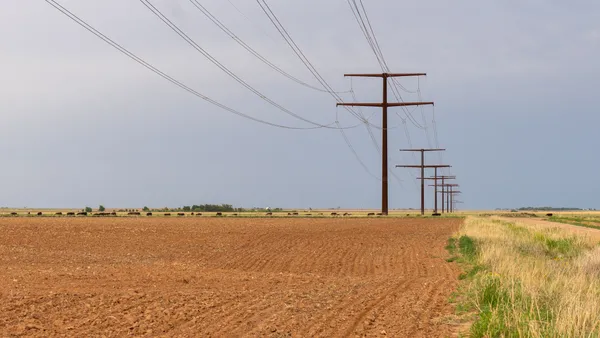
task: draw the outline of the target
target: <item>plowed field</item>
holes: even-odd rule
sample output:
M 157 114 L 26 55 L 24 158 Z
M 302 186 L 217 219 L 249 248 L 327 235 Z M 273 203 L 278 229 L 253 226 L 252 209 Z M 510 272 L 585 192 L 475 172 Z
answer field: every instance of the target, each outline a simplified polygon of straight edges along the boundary
M 0 336 L 61 336 L 84 337 L 96 336 L 235 337 L 239 336 L 284 337 L 342 337 L 363 336 L 422 337 L 452 336 L 455 330 L 445 317 L 453 312 L 447 300 L 457 283 L 458 267 L 445 261 L 447 255 L 444 246 L 461 221 L 449 219 L 327 219 L 111 218 L 1 218 L 0 223 Z

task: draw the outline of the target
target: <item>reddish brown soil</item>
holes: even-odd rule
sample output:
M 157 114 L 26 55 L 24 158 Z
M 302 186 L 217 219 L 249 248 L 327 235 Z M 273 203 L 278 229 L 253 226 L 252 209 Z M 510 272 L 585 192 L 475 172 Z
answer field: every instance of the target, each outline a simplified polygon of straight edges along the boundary
M 0 222 L 0 336 L 69 336 L 76 337 L 105 336 L 226 337 L 235 336 L 288 337 L 343 337 L 364 336 L 421 337 L 451 336 L 455 330 L 446 318 L 453 311 L 447 300 L 457 283 L 458 267 L 445 261 L 447 254 L 444 248 L 448 237 L 458 228 L 460 220 L 374 219 L 250 219 L 80 218 L 2 218 Z

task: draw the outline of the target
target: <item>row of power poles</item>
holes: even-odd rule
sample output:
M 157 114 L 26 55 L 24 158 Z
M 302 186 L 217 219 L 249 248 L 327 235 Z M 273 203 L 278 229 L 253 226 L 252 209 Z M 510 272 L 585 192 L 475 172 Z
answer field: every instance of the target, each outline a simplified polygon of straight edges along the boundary
M 345 74 L 346 77 L 375 77 L 382 78 L 383 82 L 383 95 L 381 103 L 337 103 L 337 106 L 382 107 L 382 163 L 381 167 L 382 171 L 382 200 L 381 214 L 388 215 L 388 125 L 388 107 L 418 106 L 423 105 L 433 105 L 435 102 L 388 102 L 387 94 L 388 92 L 388 78 L 400 77 L 425 76 L 426 73 L 378 73 L 374 74 Z M 425 152 L 442 151 L 446 149 L 401 149 L 401 151 L 421 152 L 421 165 L 398 165 L 395 167 L 412 168 L 421 168 L 421 197 L 421 214 L 424 215 L 425 211 L 425 180 L 433 180 L 435 202 L 434 215 L 439 215 L 438 210 L 438 194 L 441 193 L 442 202 L 441 205 L 441 212 L 453 212 L 455 200 L 453 196 L 461 192 L 454 189 L 459 185 L 455 184 L 446 183 L 447 180 L 457 179 L 455 176 L 438 176 L 437 173 L 438 168 L 447 168 L 451 167 L 450 165 L 438 164 L 425 164 Z M 425 169 L 434 168 L 434 177 L 425 177 Z M 444 209 L 444 202 L 446 202 L 446 206 Z

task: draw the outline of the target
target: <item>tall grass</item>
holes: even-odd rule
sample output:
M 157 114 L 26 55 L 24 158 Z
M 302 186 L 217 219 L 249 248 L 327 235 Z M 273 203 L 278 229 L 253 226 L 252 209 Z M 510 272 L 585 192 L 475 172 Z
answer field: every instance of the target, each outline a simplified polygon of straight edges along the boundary
M 460 306 L 476 312 L 477 316 L 471 328 L 471 336 L 478 337 L 600 337 L 600 247 L 583 238 L 577 237 L 557 228 L 544 228 L 521 224 L 495 221 L 485 218 L 470 217 L 465 222 L 456 241 L 452 241 L 458 248 L 462 260 L 470 266 L 461 289 Z

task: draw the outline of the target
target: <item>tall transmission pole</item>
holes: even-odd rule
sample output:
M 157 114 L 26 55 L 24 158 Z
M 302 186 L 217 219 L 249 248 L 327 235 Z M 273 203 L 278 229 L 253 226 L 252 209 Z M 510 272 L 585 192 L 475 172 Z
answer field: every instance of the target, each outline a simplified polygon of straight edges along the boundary
M 444 151 L 446 149 L 428 148 L 424 148 L 420 149 L 400 149 L 401 152 L 421 152 L 421 178 L 422 176 L 421 183 L 421 214 L 424 215 L 424 196 L 425 192 L 424 183 L 425 182 L 424 177 L 425 176 L 424 169 L 425 169 L 424 164 L 425 160 L 424 156 L 425 152 Z M 435 176 L 437 177 L 437 167 L 438 166 L 434 167 L 435 171 Z M 437 204 L 437 194 L 435 197 L 436 201 L 436 206 Z M 436 208 L 435 213 L 437 213 L 437 206 Z M 435 183 L 437 186 L 437 179 Z
M 351 106 L 374 107 L 382 107 L 382 199 L 382 204 L 381 211 L 382 215 L 388 215 L 388 134 L 387 136 L 388 128 L 388 118 L 387 111 L 388 107 L 414 106 L 425 105 L 433 105 L 433 102 L 397 102 L 389 103 L 387 98 L 388 90 L 388 78 L 397 77 L 424 76 L 427 74 L 425 73 L 384 73 L 376 74 L 344 74 L 345 77 L 379 77 L 383 79 L 383 103 L 337 103 L 336 106 Z
M 427 168 L 448 168 L 452 166 L 448 165 L 442 165 L 438 164 L 434 165 L 428 165 L 423 164 L 419 165 L 396 165 L 396 167 L 411 168 L 420 168 L 422 173 L 424 173 L 424 169 Z M 421 191 L 421 215 L 424 215 L 424 180 L 422 180 Z

